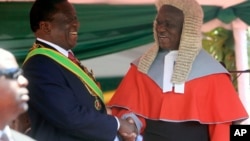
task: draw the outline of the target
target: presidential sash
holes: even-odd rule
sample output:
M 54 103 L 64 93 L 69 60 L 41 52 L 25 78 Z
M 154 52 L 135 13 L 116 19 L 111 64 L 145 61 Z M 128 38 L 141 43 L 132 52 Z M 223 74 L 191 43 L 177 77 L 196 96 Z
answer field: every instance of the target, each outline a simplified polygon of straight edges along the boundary
M 25 64 L 30 57 L 37 55 L 44 55 L 52 59 L 58 63 L 62 66 L 70 71 L 74 74 L 85 84 L 90 88 L 92 92 L 94 92 L 104 103 L 104 99 L 102 91 L 98 86 L 93 79 L 89 77 L 87 73 L 84 72 L 82 68 L 74 63 L 65 56 L 62 54 L 54 50 L 48 48 L 40 47 L 35 47 L 37 48 L 32 48 L 32 50 L 30 51 L 25 59 L 23 64 Z

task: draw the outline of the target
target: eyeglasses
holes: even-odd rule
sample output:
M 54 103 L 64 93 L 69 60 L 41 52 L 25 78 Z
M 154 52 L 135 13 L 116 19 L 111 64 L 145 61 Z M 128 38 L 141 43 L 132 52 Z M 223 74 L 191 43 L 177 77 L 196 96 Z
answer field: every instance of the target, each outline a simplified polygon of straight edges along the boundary
M 23 70 L 20 68 L 13 68 L 9 69 L 0 69 L 0 76 L 4 76 L 9 79 L 16 79 L 21 75 L 23 74 Z

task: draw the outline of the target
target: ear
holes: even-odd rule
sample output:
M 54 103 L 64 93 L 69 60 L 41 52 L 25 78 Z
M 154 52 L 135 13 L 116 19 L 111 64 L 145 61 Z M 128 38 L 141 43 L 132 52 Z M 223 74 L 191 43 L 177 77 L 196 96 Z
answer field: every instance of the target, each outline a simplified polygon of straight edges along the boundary
M 45 33 L 50 33 L 51 31 L 51 26 L 50 22 L 45 21 L 41 21 L 39 24 L 40 29 Z

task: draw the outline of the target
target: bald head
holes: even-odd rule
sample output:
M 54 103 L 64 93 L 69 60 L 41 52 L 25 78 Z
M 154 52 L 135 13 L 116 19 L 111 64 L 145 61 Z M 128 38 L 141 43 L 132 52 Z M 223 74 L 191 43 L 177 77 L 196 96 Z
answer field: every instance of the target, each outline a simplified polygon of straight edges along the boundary
M 28 84 L 28 80 L 24 77 L 22 76 L 21 72 L 22 72 L 17 63 L 14 55 L 10 52 L 4 49 L 0 48 L 0 116 L 0 130 L 1 130 L 8 124 L 9 124 L 15 119 L 22 113 L 26 111 L 28 108 L 27 102 L 29 98 L 28 95 L 28 91 L 26 87 Z
M 18 65 L 14 56 L 12 53 L 4 49 L 0 48 L 0 69 L 1 69 L 17 68 L 18 66 Z

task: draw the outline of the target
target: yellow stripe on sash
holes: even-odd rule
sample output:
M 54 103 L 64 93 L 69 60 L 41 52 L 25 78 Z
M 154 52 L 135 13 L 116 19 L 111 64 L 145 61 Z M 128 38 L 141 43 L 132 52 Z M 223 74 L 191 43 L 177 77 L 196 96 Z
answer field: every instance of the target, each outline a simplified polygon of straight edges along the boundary
M 38 55 L 44 55 L 52 59 L 70 71 L 80 78 L 82 82 L 84 82 L 100 99 L 104 102 L 103 94 L 101 90 L 93 80 L 77 65 L 70 60 L 65 56 L 56 51 L 52 50 L 53 49 L 43 48 L 36 48 L 30 51 L 25 59 L 24 63 L 30 58 L 33 56 Z

